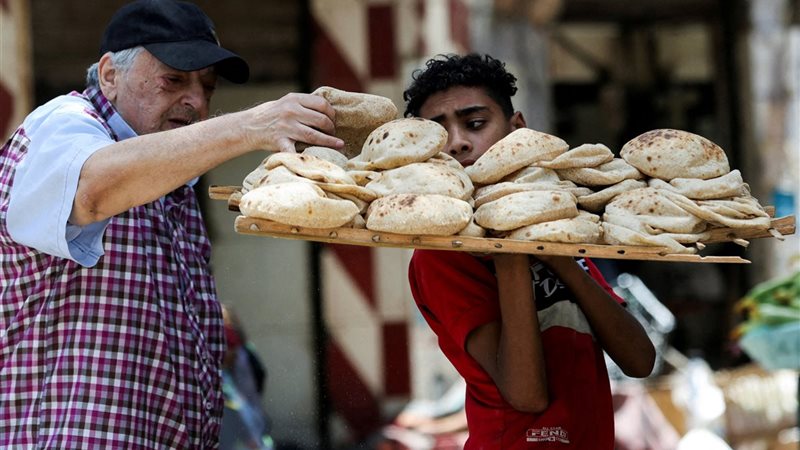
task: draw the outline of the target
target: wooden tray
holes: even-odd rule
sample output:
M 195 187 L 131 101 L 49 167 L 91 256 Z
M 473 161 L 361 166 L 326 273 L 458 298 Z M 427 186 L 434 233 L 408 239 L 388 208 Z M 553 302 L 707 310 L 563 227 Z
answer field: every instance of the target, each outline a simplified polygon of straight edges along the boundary
M 407 235 L 379 232 L 364 229 L 342 228 L 324 229 L 293 226 L 240 215 L 235 220 L 234 229 L 242 234 L 279 238 L 376 247 L 412 248 L 463 251 L 482 253 L 511 253 L 546 254 L 570 256 L 585 256 L 594 258 L 713 263 L 749 263 L 750 261 L 737 256 L 704 256 L 697 254 L 674 254 L 664 247 L 597 244 L 570 244 L 491 238 L 482 238 L 463 236 L 441 236 Z M 702 243 L 737 242 L 746 246 L 745 240 L 777 237 L 795 234 L 795 216 L 788 216 L 772 220 L 773 231 L 721 228 L 713 230 L 710 238 Z M 227 201 L 229 210 L 238 211 L 238 201 L 241 195 L 239 186 L 211 186 L 208 193 L 211 199 Z

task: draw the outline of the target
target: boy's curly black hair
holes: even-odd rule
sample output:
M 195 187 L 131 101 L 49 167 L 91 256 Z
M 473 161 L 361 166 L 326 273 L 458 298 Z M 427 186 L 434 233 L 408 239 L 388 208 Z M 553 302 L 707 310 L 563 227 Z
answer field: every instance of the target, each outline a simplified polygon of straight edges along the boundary
M 422 104 L 433 94 L 456 86 L 483 87 L 487 95 L 498 103 L 508 119 L 514 114 L 511 98 L 517 91 L 515 76 L 506 71 L 504 63 L 488 55 L 481 55 L 473 53 L 464 56 L 456 55 L 440 55 L 427 61 L 425 69 L 415 70 L 412 75 L 413 80 L 408 89 L 404 91 L 403 97 L 407 104 L 404 117 L 418 116 Z

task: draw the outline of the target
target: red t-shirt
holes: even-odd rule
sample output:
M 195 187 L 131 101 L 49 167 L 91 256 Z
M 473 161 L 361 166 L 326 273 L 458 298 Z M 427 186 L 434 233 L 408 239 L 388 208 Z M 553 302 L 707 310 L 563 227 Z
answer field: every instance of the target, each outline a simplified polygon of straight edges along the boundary
M 539 415 L 515 410 L 505 401 L 488 373 L 466 351 L 466 338 L 476 327 L 500 319 L 497 284 L 491 257 L 479 258 L 464 252 L 428 250 L 415 250 L 409 269 L 411 291 L 422 314 L 437 336 L 441 349 L 467 383 L 466 402 L 469 437 L 464 449 L 582 449 L 601 450 L 614 448 L 614 426 L 609 381 L 602 350 L 594 339 L 586 317 L 574 301 L 568 288 L 540 262 L 534 260 L 531 268 L 544 350 L 550 402 L 548 409 Z M 579 259 L 580 263 L 598 283 L 618 301 L 624 303 L 605 281 L 596 266 L 587 259 Z

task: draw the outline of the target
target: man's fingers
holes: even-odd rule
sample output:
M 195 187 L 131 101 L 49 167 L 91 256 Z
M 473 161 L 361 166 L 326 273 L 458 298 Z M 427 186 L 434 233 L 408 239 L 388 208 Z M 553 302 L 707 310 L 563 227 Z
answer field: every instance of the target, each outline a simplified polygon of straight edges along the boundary
M 298 141 L 311 145 L 327 147 L 336 149 L 340 149 L 344 147 L 344 143 L 342 139 L 336 137 L 314 128 L 306 126 L 301 134 L 298 138 Z

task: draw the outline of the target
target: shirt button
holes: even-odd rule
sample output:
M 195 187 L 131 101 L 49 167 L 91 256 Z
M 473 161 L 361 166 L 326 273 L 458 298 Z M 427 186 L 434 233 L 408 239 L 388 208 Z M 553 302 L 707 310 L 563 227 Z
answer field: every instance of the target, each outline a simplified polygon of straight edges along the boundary
M 205 405 L 205 408 L 210 411 L 211 410 L 213 409 L 213 403 L 211 401 L 207 401 Z

